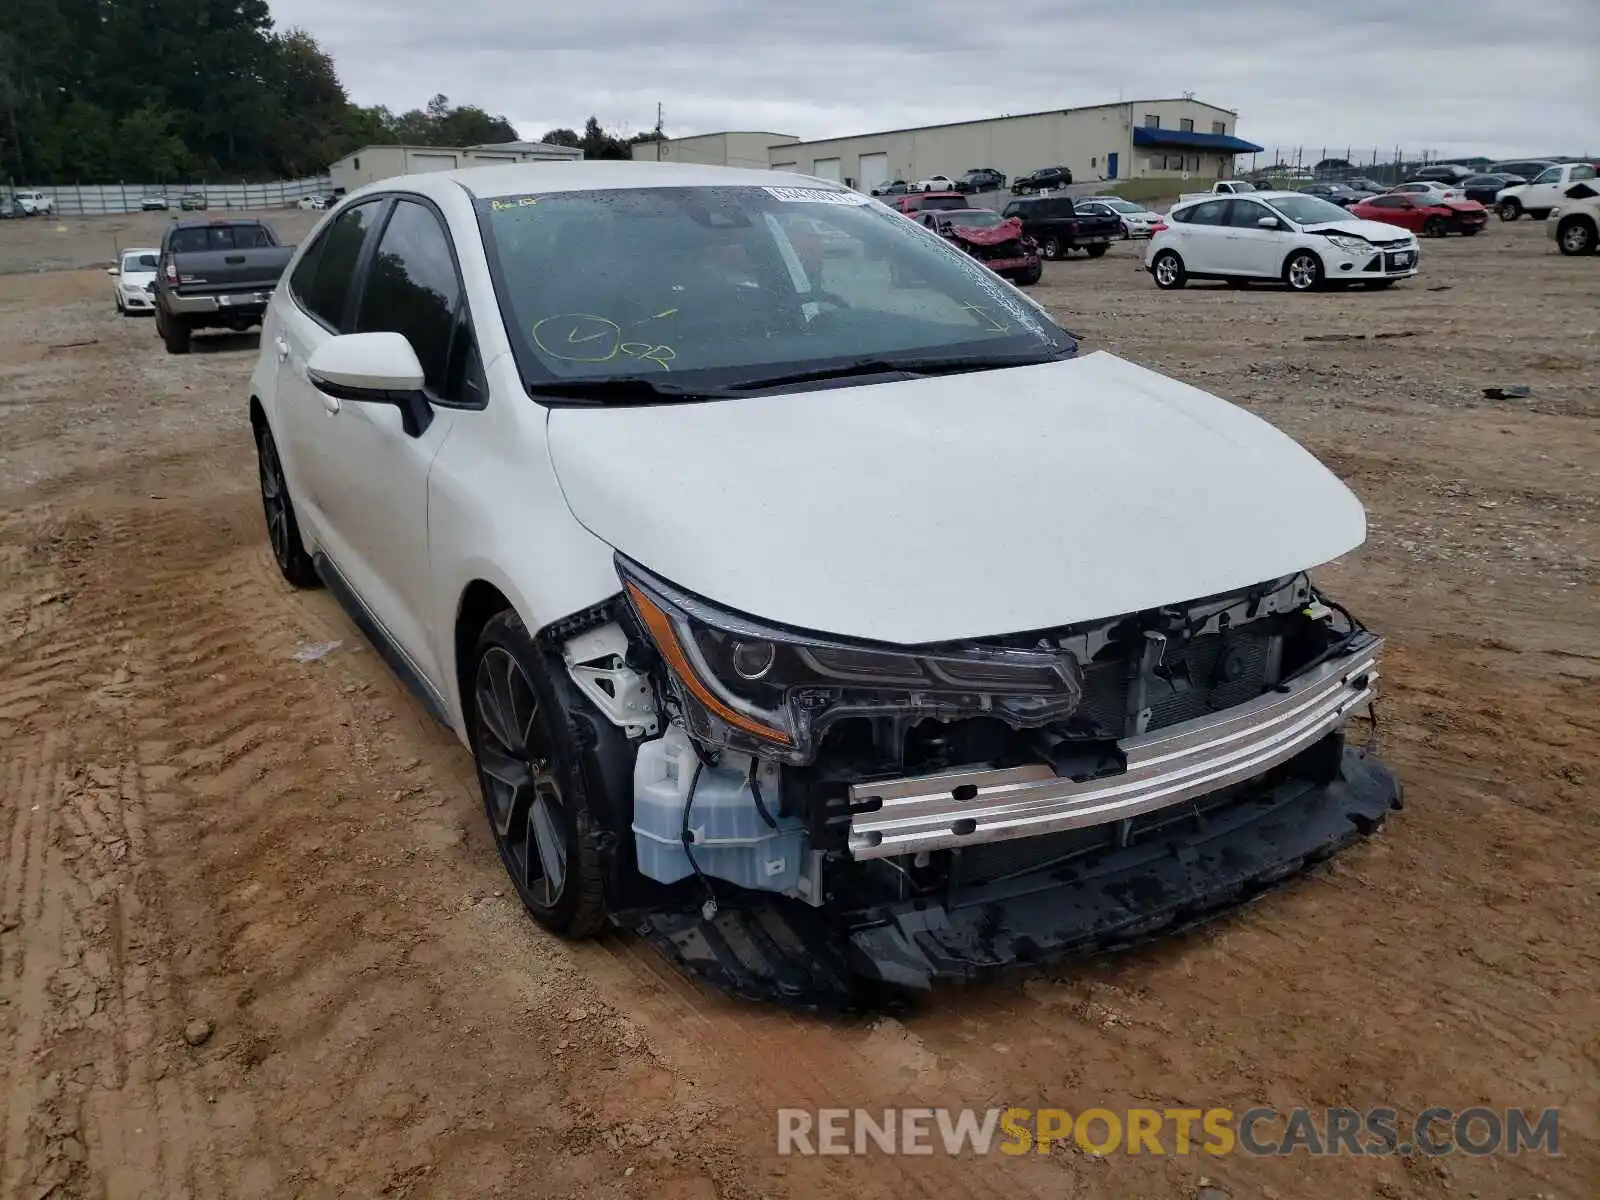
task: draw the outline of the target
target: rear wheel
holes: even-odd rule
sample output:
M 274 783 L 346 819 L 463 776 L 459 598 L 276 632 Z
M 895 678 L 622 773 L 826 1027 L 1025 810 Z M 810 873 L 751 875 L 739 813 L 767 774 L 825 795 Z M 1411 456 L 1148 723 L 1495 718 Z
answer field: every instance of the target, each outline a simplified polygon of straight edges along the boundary
M 310 557 L 304 548 L 279 455 L 270 429 L 263 423 L 257 426 L 258 471 L 263 508 L 270 545 L 276 562 L 285 579 L 297 588 L 320 587 L 320 581 Z
M 1323 280 L 1323 269 L 1320 259 L 1309 250 L 1300 250 L 1291 254 L 1284 267 L 1283 276 L 1284 281 L 1292 290 L 1303 292 L 1314 290 L 1320 286 Z
M 1444 237 L 1448 232 L 1448 224 L 1444 217 L 1432 216 L 1425 220 L 1422 230 L 1423 235 L 1429 237 Z
M 1522 208 L 1520 202 L 1515 199 L 1508 199 L 1499 204 L 1498 213 L 1502 221 L 1515 222 L 1522 214 Z
M 573 938 L 593 934 L 607 924 L 600 858 L 591 835 L 581 750 L 572 720 L 544 672 L 543 657 L 518 616 L 507 609 L 489 620 L 478 639 L 470 704 L 473 750 L 491 832 L 504 866 L 525 907 L 542 925 Z
M 1150 270 L 1156 285 L 1163 290 L 1173 290 L 1183 287 L 1187 281 L 1186 270 L 1181 258 L 1175 251 L 1163 250 L 1153 260 Z
M 157 332 L 162 338 L 168 354 L 181 355 L 190 353 L 192 331 L 188 324 L 167 314 L 158 307 L 157 312 Z
M 1590 255 L 1596 253 L 1597 233 L 1594 223 L 1582 216 L 1576 215 L 1563 219 L 1557 229 L 1557 245 L 1562 254 L 1572 256 Z
M 1086 252 L 1091 259 L 1097 259 L 1105 255 L 1109 249 L 1109 244 L 1092 244 L 1085 247 Z

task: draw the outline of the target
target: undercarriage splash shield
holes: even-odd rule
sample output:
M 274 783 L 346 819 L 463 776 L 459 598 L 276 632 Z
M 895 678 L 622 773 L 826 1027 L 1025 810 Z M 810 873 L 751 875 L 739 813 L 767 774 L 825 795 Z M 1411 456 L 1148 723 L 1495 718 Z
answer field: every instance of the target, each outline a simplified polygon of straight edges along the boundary
M 976 980 L 1014 966 L 1037 965 L 1129 947 L 1195 925 L 1252 900 L 1277 883 L 1301 873 L 1375 830 L 1402 801 L 1400 782 L 1385 765 L 1361 749 L 1346 748 L 1338 775 L 1325 785 L 1292 778 L 1143 843 L 966 891 L 955 906 L 923 901 L 838 916 L 779 899 L 724 906 L 710 922 L 695 908 L 651 913 L 639 923 L 639 931 L 682 966 L 735 995 L 803 1008 L 844 1011 L 880 1006 L 887 998 L 930 987 L 935 978 Z

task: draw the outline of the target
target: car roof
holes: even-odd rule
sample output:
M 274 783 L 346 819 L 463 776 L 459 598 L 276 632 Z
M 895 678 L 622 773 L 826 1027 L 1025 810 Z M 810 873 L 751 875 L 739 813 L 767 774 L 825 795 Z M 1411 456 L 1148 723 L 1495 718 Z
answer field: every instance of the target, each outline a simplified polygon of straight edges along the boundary
M 452 184 L 478 199 L 562 192 L 637 188 L 737 186 L 824 186 L 837 190 L 848 190 L 838 181 L 797 173 L 755 168 L 736 168 L 687 163 L 620 160 L 566 160 L 469 167 L 387 178 L 354 190 L 341 199 L 399 190 L 437 195 Z
M 141 254 L 160 254 L 159 247 L 128 247 L 120 250 L 118 255 L 123 256 Z

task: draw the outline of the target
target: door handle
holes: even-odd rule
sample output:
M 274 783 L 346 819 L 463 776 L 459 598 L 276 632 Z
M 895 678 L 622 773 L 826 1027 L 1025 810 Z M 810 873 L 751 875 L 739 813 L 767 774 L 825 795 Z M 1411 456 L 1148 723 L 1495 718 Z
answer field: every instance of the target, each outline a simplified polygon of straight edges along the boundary
M 283 337 L 279 336 L 275 341 L 278 359 L 281 362 L 288 358 L 290 350 L 289 344 Z
M 342 404 L 338 398 L 327 393 L 319 391 L 319 396 L 323 406 L 328 413 L 332 415 L 339 413 Z

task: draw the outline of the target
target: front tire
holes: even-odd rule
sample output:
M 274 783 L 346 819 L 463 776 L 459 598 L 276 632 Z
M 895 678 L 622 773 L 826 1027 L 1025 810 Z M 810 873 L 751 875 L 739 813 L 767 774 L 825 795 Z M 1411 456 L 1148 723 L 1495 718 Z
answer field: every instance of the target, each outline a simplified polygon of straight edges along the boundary
M 282 575 L 293 587 L 305 589 L 320 587 L 321 583 L 310 556 L 303 545 L 281 461 L 271 430 L 263 423 L 257 429 L 258 470 L 263 507 L 270 547 Z
M 1299 292 L 1307 292 L 1315 290 L 1322 285 L 1324 277 L 1323 265 L 1317 255 L 1307 250 L 1299 250 L 1290 255 L 1283 268 L 1283 279 L 1290 289 Z
M 585 771 L 585 755 L 573 718 L 546 672 L 543 656 L 514 610 L 505 610 L 490 619 L 481 632 L 475 652 L 470 701 L 471 741 L 491 833 L 503 864 L 526 909 L 542 924 L 565 937 L 587 937 L 608 924 L 601 861 L 592 833 L 586 778 L 598 778 L 597 772 Z
M 1498 211 L 1501 220 L 1507 222 L 1515 222 L 1522 214 L 1522 208 L 1520 202 L 1515 199 L 1508 199 L 1499 204 Z
M 1083 248 L 1091 259 L 1097 259 L 1103 257 L 1109 249 L 1109 244 L 1092 244 Z
M 1043 248 L 1043 255 L 1047 260 L 1055 261 L 1064 257 L 1064 251 L 1060 238 L 1053 236 L 1047 236 L 1044 241 Z
M 1561 254 L 1569 256 L 1582 256 L 1591 255 L 1596 252 L 1597 232 L 1593 222 L 1582 216 L 1575 215 L 1561 220 L 1557 230 L 1557 244 Z
M 1187 281 L 1187 274 L 1182 259 L 1175 251 L 1163 250 L 1153 260 L 1150 270 L 1157 287 L 1163 290 L 1174 290 L 1184 287 Z

